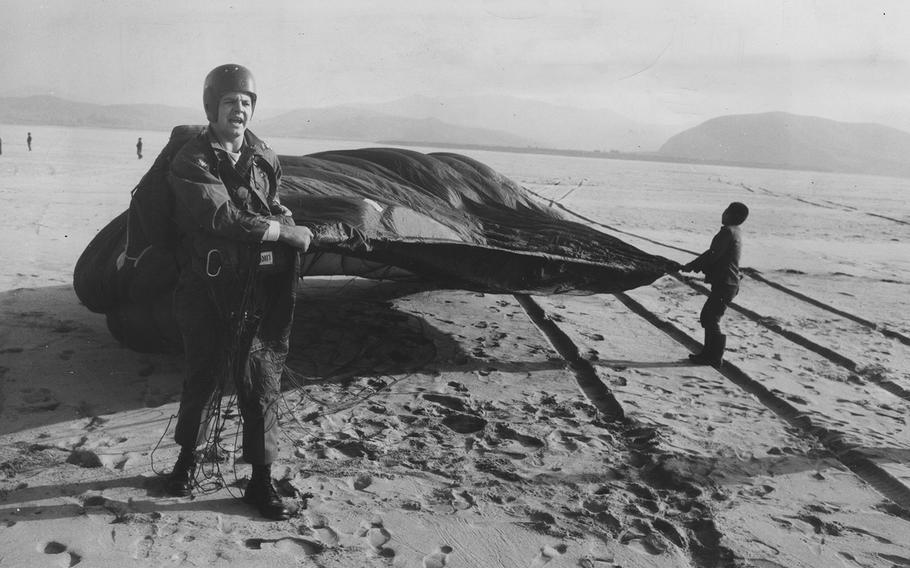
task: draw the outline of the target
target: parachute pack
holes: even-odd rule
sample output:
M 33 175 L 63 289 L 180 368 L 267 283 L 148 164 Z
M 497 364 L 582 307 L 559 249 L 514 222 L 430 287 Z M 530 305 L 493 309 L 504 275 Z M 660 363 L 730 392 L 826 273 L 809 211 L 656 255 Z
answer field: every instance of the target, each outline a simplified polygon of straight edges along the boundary
M 176 281 L 177 269 L 174 253 L 177 245 L 177 231 L 174 219 L 174 196 L 167 180 L 171 161 L 183 145 L 203 130 L 203 126 L 184 125 L 173 128 L 168 142 L 147 172 L 132 191 L 127 217 L 126 238 L 124 251 L 117 263 L 118 272 L 127 271 L 135 272 L 129 280 L 131 284 L 127 293 L 131 298 L 147 298 L 152 290 L 169 290 Z

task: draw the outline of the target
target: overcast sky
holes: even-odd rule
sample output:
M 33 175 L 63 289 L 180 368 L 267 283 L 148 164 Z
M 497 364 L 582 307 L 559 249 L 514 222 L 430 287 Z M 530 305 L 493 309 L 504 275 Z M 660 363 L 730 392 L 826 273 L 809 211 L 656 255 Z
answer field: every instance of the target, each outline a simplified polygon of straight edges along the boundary
M 44 92 L 96 103 L 159 103 L 186 107 L 201 106 L 201 83 L 206 73 L 219 63 L 234 62 L 249 66 L 256 75 L 262 107 L 281 109 L 391 100 L 411 95 L 450 96 L 485 94 L 511 95 L 569 106 L 608 109 L 641 122 L 686 125 L 720 115 L 780 110 L 841 120 L 878 122 L 910 130 L 910 3 L 861 0 L 788 1 L 780 0 L 273 0 L 215 2 L 210 0 L 0 0 L 0 96 Z

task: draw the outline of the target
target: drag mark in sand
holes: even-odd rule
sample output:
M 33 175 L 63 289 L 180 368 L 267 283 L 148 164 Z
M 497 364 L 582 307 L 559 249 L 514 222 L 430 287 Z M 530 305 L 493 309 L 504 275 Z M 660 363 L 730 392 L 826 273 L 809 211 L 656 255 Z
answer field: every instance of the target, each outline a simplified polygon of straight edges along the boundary
M 574 373 L 579 386 L 588 399 L 597 407 L 607 421 L 617 421 L 624 418 L 624 412 L 622 407 L 608 387 L 600 380 L 595 369 L 590 362 L 581 357 L 577 347 L 572 341 L 551 319 L 547 317 L 543 309 L 532 299 L 528 295 L 518 294 L 514 296 L 533 322 L 548 339 L 558 353 L 568 362 Z
M 880 218 L 891 221 L 897 223 L 908 225 L 910 225 L 910 222 L 890 217 L 879 214 L 866 212 L 866 216 L 867 215 L 874 217 Z
M 730 182 L 724 182 L 719 179 L 717 180 L 728 185 L 736 185 L 752 193 L 756 193 L 756 188 L 766 195 L 774 197 L 791 199 L 801 203 L 821 208 L 860 213 L 870 216 L 901 224 L 910 225 L 910 222 L 880 214 L 866 211 L 862 211 L 855 207 L 830 200 L 824 200 L 825 203 L 821 203 L 798 196 L 790 194 L 776 192 L 763 187 L 752 188 L 743 183 L 737 184 Z
M 743 272 L 751 278 L 809 304 L 859 324 L 871 330 L 876 331 L 887 337 L 897 340 L 906 345 L 910 345 L 910 337 L 889 329 L 882 327 L 875 323 L 810 297 L 778 283 L 772 281 L 766 278 L 757 270 L 750 268 L 744 268 Z
M 733 302 L 729 306 L 757 324 L 824 358 L 833 363 L 842 367 L 855 374 L 857 378 L 867 380 L 906 402 L 910 402 L 910 391 L 895 383 L 875 373 L 861 372 L 860 366 L 855 361 L 844 355 L 817 343 L 796 332 L 786 329 L 779 324 L 751 310 Z M 703 294 L 708 295 L 708 290 L 703 286 L 696 283 L 690 279 L 679 275 L 673 275 L 676 279 Z
M 772 392 L 766 387 L 733 364 L 725 361 L 718 372 L 742 389 L 752 395 L 766 407 L 788 423 L 806 435 L 812 437 L 833 454 L 838 460 L 855 474 L 905 511 L 910 513 L 910 488 L 879 466 L 860 448 L 844 441 L 844 436 L 841 432 L 815 424 L 808 416 Z M 618 293 L 614 296 L 631 311 L 644 319 L 690 350 L 695 351 L 701 344 L 671 322 L 662 319 L 624 293 Z
M 727 566 L 733 561 L 733 553 L 722 544 L 722 535 L 715 524 L 710 507 L 701 501 L 702 491 L 697 484 L 678 471 L 673 471 L 666 466 L 667 453 L 657 447 L 658 433 L 655 429 L 641 424 L 625 415 L 621 406 L 607 386 L 603 384 L 591 363 L 580 356 L 577 346 L 558 326 L 533 299 L 526 295 L 514 295 L 519 303 L 561 356 L 570 364 L 583 393 L 604 416 L 607 424 L 618 425 L 619 438 L 614 438 L 621 442 L 630 455 L 630 461 L 643 483 L 632 483 L 632 491 L 641 505 L 635 528 L 617 535 L 623 544 L 646 555 L 659 555 L 664 553 L 669 543 L 688 553 L 696 567 Z M 534 566 L 542 565 L 554 557 L 542 552 Z M 591 509 L 599 508 L 596 503 L 591 502 Z

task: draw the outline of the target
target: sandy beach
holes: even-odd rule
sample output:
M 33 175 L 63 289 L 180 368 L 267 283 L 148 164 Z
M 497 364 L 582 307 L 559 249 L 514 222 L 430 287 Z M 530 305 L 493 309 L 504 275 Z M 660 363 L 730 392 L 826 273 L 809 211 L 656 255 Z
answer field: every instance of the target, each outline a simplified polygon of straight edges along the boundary
M 4 146 L 0 162 L 0 193 L 8 205 L 1 234 L 4 265 L 0 281 L 0 567 L 271 566 L 466 568 L 803 567 L 910 567 L 910 326 L 906 317 L 910 285 L 910 208 L 906 203 L 907 180 L 853 176 L 840 188 L 835 175 L 539 156 L 532 171 L 512 155 L 472 154 L 542 197 L 645 250 L 685 262 L 709 243 L 724 204 L 751 199 L 744 265 L 753 268 L 724 323 L 730 341 L 723 369 L 688 365 L 686 355 L 701 344 L 697 317 L 705 289 L 698 279 L 668 275 L 653 285 L 616 295 L 531 297 L 429 289 L 399 283 L 338 278 L 303 278 L 283 397 L 281 458 L 272 469 L 280 491 L 296 512 L 288 522 L 266 522 L 239 500 L 250 466 L 235 461 L 236 427 L 225 430 L 223 460 L 207 468 L 208 484 L 191 499 L 165 496 L 160 474 L 168 472 L 178 452 L 172 437 L 182 378 L 181 356 L 136 353 L 117 345 L 102 317 L 81 306 L 71 286 L 73 265 L 94 234 L 128 205 L 129 193 L 151 162 L 134 158 L 135 132 L 35 128 L 35 151 Z M 588 173 L 582 190 L 560 200 L 594 162 L 607 173 L 599 182 Z M 163 145 L 167 133 L 142 133 L 150 157 Z M 306 152 L 328 147 L 278 141 L 278 152 Z M 806 178 L 830 182 L 827 193 L 817 187 L 806 193 Z M 17 139 L 25 127 L 9 126 L 3 139 Z

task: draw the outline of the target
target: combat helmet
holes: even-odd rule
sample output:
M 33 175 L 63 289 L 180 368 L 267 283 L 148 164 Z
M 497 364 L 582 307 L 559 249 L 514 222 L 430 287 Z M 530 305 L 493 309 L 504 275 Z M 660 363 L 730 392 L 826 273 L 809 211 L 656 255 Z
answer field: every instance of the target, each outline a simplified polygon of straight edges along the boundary
M 224 94 L 230 92 L 245 92 L 252 98 L 252 110 L 255 111 L 257 97 L 254 77 L 249 69 L 237 64 L 226 64 L 217 67 L 208 73 L 205 79 L 203 94 L 203 103 L 207 118 L 211 122 L 217 122 L 218 103 Z

